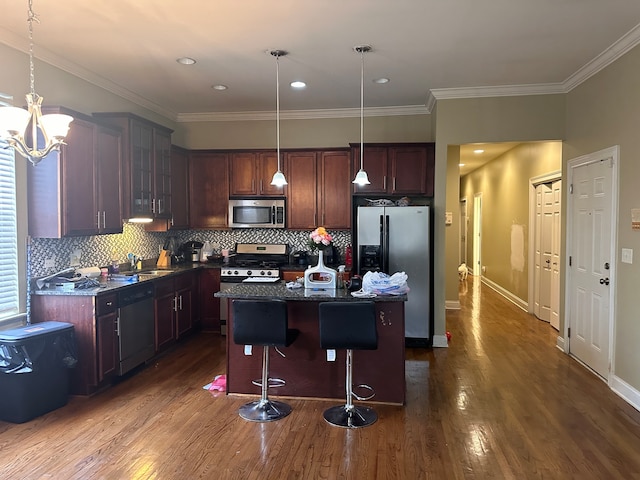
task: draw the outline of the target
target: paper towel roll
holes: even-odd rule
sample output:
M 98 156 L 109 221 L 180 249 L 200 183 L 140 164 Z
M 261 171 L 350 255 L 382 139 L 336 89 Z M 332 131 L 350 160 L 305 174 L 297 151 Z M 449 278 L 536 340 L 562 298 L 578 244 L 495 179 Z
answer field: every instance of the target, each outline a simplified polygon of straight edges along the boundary
M 80 268 L 76 270 L 76 274 L 80 276 L 81 277 L 93 278 L 98 277 L 100 276 L 101 272 L 99 267 L 95 266 L 95 267 Z

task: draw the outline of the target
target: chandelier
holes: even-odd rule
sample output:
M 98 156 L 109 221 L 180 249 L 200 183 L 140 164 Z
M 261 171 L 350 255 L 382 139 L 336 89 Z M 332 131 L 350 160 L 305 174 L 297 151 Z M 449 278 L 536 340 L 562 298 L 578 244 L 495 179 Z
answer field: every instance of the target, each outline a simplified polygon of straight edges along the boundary
M 28 5 L 29 53 L 30 81 L 30 92 L 26 95 L 27 109 L 15 107 L 0 107 L 0 138 L 5 139 L 12 148 L 35 165 L 54 149 L 58 150 L 63 143 L 73 117 L 62 114 L 52 114 L 42 115 L 41 106 L 43 98 L 35 93 L 35 84 L 33 50 L 33 22 L 40 22 L 32 7 L 32 0 L 28 0 Z M 43 146 L 39 148 L 39 141 Z
M 361 54 L 361 73 L 360 96 L 360 168 L 355 177 L 352 183 L 362 186 L 370 184 L 367 174 L 363 167 L 364 147 L 363 137 L 364 111 L 364 53 L 371 51 L 371 45 L 360 45 L 354 47 L 354 51 Z
M 272 50 L 267 53 L 269 53 L 276 58 L 276 114 L 277 146 L 277 170 L 274 174 L 270 185 L 281 187 L 288 184 L 285 177 L 280 168 L 280 108 L 279 85 L 279 57 L 288 55 L 288 52 L 281 50 Z

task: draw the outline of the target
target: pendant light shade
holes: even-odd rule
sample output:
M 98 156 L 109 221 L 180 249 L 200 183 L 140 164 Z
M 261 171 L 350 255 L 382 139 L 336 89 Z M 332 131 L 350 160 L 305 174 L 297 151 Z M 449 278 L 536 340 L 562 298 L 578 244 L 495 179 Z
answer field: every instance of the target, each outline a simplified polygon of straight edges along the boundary
M 367 174 L 363 167 L 364 145 L 363 139 L 364 109 L 364 54 L 372 49 L 370 45 L 360 45 L 354 47 L 354 51 L 360 53 L 361 57 L 361 68 L 360 103 L 360 168 L 355 177 L 352 183 L 362 186 L 370 184 Z
M 281 187 L 288 184 L 285 177 L 280 168 L 280 109 L 279 86 L 279 57 L 287 55 L 288 52 L 281 50 L 272 50 L 268 52 L 276 58 L 276 119 L 277 141 L 277 170 L 274 174 L 271 183 L 274 186 Z

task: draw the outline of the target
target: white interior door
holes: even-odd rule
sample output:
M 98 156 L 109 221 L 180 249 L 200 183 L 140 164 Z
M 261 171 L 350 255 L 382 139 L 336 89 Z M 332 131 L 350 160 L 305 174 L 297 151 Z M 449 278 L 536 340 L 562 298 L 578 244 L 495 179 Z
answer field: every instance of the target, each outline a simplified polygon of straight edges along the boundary
M 551 283 L 552 232 L 553 216 L 553 194 L 551 185 L 547 184 L 541 184 L 536 186 L 536 197 L 535 252 L 534 257 L 535 261 L 534 286 L 534 313 L 537 318 L 549 322 L 551 315 Z
M 551 238 L 551 281 L 550 304 L 550 323 L 557 331 L 559 328 L 560 292 L 560 281 L 561 263 L 560 259 L 561 247 L 561 213 L 562 191 L 562 180 L 557 180 L 551 184 L 553 199 L 552 215 L 553 215 Z
M 471 267 L 473 275 L 482 276 L 482 271 L 481 247 L 482 239 L 482 231 L 481 227 L 482 223 L 482 193 L 478 193 L 474 196 L 473 239 L 473 264 Z
M 617 162 L 617 148 L 613 148 L 569 162 L 569 180 L 573 190 L 569 197 L 570 214 L 568 220 L 568 282 L 567 291 L 569 352 L 604 378 L 608 378 L 610 359 L 610 342 L 613 320 L 613 276 L 615 235 L 612 223 L 614 216 L 612 195 Z
M 467 264 L 467 236 L 468 224 L 467 207 L 467 203 L 466 199 L 461 199 L 459 208 L 460 212 L 460 254 L 459 263 L 463 263 Z

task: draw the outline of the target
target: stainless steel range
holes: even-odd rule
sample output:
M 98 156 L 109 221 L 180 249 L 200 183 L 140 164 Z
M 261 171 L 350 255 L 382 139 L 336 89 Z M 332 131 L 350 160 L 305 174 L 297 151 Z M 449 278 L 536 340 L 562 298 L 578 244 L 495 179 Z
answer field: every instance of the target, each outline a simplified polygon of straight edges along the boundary
M 237 243 L 235 249 L 236 255 L 229 257 L 229 263 L 222 265 L 220 291 L 227 290 L 237 283 L 274 283 L 280 280 L 280 267 L 289 262 L 289 245 L 283 244 Z M 222 334 L 226 334 L 226 324 L 228 317 L 228 302 L 223 298 L 220 303 L 220 317 Z

